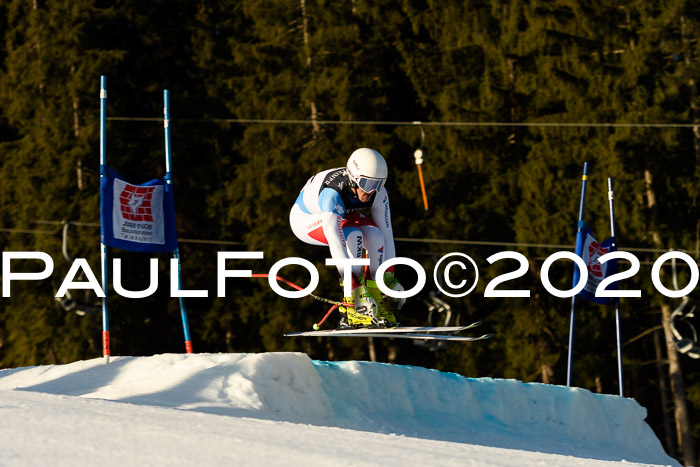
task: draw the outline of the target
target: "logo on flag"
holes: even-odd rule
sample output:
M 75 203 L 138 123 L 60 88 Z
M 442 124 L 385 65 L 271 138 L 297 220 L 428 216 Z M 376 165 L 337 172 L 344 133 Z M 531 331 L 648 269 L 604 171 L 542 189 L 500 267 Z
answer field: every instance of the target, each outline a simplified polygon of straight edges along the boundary
M 119 199 L 121 204 L 120 209 L 123 217 L 128 220 L 135 221 L 142 221 L 153 222 L 152 208 L 151 206 L 153 194 L 155 187 L 141 187 L 127 184 L 120 194 Z
M 107 245 L 133 251 L 170 252 L 177 247 L 177 238 L 174 217 L 174 204 L 171 191 L 167 190 L 164 179 L 154 179 L 142 185 L 135 185 L 123 180 L 111 167 L 106 167 L 106 176 L 102 181 L 102 212 L 103 242 Z
M 613 237 L 599 243 L 594 237 L 589 227 L 585 222 L 581 222 L 581 230 L 577 233 L 576 254 L 581 257 L 587 266 L 588 274 L 588 280 L 584 288 L 579 294 L 583 298 L 601 304 L 613 304 L 617 302 L 617 298 L 596 297 L 595 294 L 600 283 L 607 277 L 617 272 L 617 260 L 611 260 L 604 263 L 599 262 L 600 257 L 610 252 L 616 251 L 615 242 L 615 238 Z M 580 276 L 578 268 L 574 268 L 574 285 L 578 283 Z M 613 283 L 608 288 L 613 289 L 617 287 L 617 283 Z
M 602 279 L 604 276 L 601 266 L 603 265 L 598 261 L 598 258 L 608 253 L 610 249 L 608 248 L 603 248 L 597 241 L 593 240 L 588 244 L 588 256 L 587 267 L 590 274 L 597 278 Z
M 134 242 L 156 244 L 161 245 L 165 243 L 165 238 L 163 218 L 163 201 L 164 185 L 148 186 L 136 186 L 115 178 L 114 183 L 114 193 L 119 195 L 114 197 L 112 210 L 113 216 L 113 229 L 115 238 Z

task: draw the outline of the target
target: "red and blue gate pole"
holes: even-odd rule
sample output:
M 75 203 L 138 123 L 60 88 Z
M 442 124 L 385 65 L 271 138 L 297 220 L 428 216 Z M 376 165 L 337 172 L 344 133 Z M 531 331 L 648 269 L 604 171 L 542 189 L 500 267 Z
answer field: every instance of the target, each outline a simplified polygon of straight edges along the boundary
M 574 334 L 575 313 L 576 301 L 576 294 L 572 298 L 569 335 L 567 374 L 567 386 L 572 386 L 572 364 L 573 356 Z M 580 200 L 579 217 L 577 227 L 577 248 L 583 227 L 583 217 L 585 201 L 587 179 L 588 177 L 588 163 L 585 161 L 583 170 L 582 181 L 581 196 Z M 577 284 L 573 284 L 574 288 Z M 575 269 L 578 266 L 574 265 Z
M 169 91 L 164 89 L 164 121 L 165 143 L 166 162 L 165 189 L 171 191 L 174 196 L 171 171 L 171 149 L 170 126 Z M 184 297 L 180 296 L 179 300 L 185 344 L 186 353 L 193 353 L 193 348 L 190 333 L 186 309 L 184 301 Z M 182 289 L 181 266 L 179 254 L 179 249 L 177 246 L 173 251 L 173 257 L 177 262 L 177 276 L 178 290 Z
M 107 297 L 108 293 L 108 271 L 107 264 L 108 260 L 107 253 L 107 247 L 101 238 L 101 259 L 102 285 L 104 296 L 102 299 L 102 314 L 103 326 L 102 337 L 103 357 L 105 363 L 109 363 L 110 357 L 110 343 L 109 328 L 108 305 Z M 105 178 L 106 152 L 106 101 L 107 97 L 106 82 L 106 76 L 101 76 L 100 103 L 100 179 Z M 102 189 L 100 192 L 102 197 Z

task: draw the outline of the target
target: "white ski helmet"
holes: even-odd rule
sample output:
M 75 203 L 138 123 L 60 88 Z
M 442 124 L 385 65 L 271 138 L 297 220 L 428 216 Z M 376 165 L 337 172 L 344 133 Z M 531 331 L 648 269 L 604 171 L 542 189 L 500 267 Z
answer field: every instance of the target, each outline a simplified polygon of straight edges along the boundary
M 380 153 L 372 149 L 366 148 L 360 148 L 353 152 L 347 162 L 347 172 L 352 185 L 359 188 L 368 193 L 381 191 L 386 181 L 388 174 L 388 170 L 386 162 Z

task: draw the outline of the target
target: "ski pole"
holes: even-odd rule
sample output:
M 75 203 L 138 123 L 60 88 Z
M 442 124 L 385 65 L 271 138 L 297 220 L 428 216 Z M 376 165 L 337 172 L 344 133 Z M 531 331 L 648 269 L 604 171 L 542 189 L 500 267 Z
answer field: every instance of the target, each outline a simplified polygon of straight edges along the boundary
M 314 330 L 319 330 L 320 326 L 321 325 L 322 325 L 334 309 L 335 309 L 341 305 L 338 304 L 334 304 L 328 311 L 325 315 L 319 322 L 314 324 L 313 327 Z M 350 304 L 345 304 L 343 305 L 347 305 L 351 306 Z
M 338 306 L 342 305 L 354 308 L 354 304 L 347 303 L 339 301 L 335 301 L 330 299 L 318 296 L 314 294 L 308 294 L 316 300 Z M 300 291 L 304 290 L 301 287 L 279 276 L 275 276 L 275 279 L 286 284 L 295 289 Z M 258 278 L 269 278 L 269 274 L 252 274 L 251 277 Z

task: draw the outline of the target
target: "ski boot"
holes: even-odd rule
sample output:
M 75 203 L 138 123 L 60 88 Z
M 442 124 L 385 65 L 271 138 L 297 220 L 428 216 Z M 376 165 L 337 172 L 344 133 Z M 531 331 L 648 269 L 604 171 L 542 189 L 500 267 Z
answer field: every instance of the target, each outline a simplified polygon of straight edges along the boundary
M 377 310 L 376 315 L 378 324 L 383 327 L 398 327 L 399 325 L 394 315 L 386 306 L 385 297 L 377 286 L 376 281 L 368 279 L 366 281 L 366 287 L 372 297 L 377 305 Z
M 353 289 L 350 297 L 343 297 L 343 303 L 351 304 L 355 307 L 341 305 L 338 309 L 341 317 L 338 329 L 370 327 L 377 325 L 377 320 L 375 314 L 377 309 L 377 305 L 365 286 L 361 283 Z M 341 280 L 341 288 L 343 284 Z

